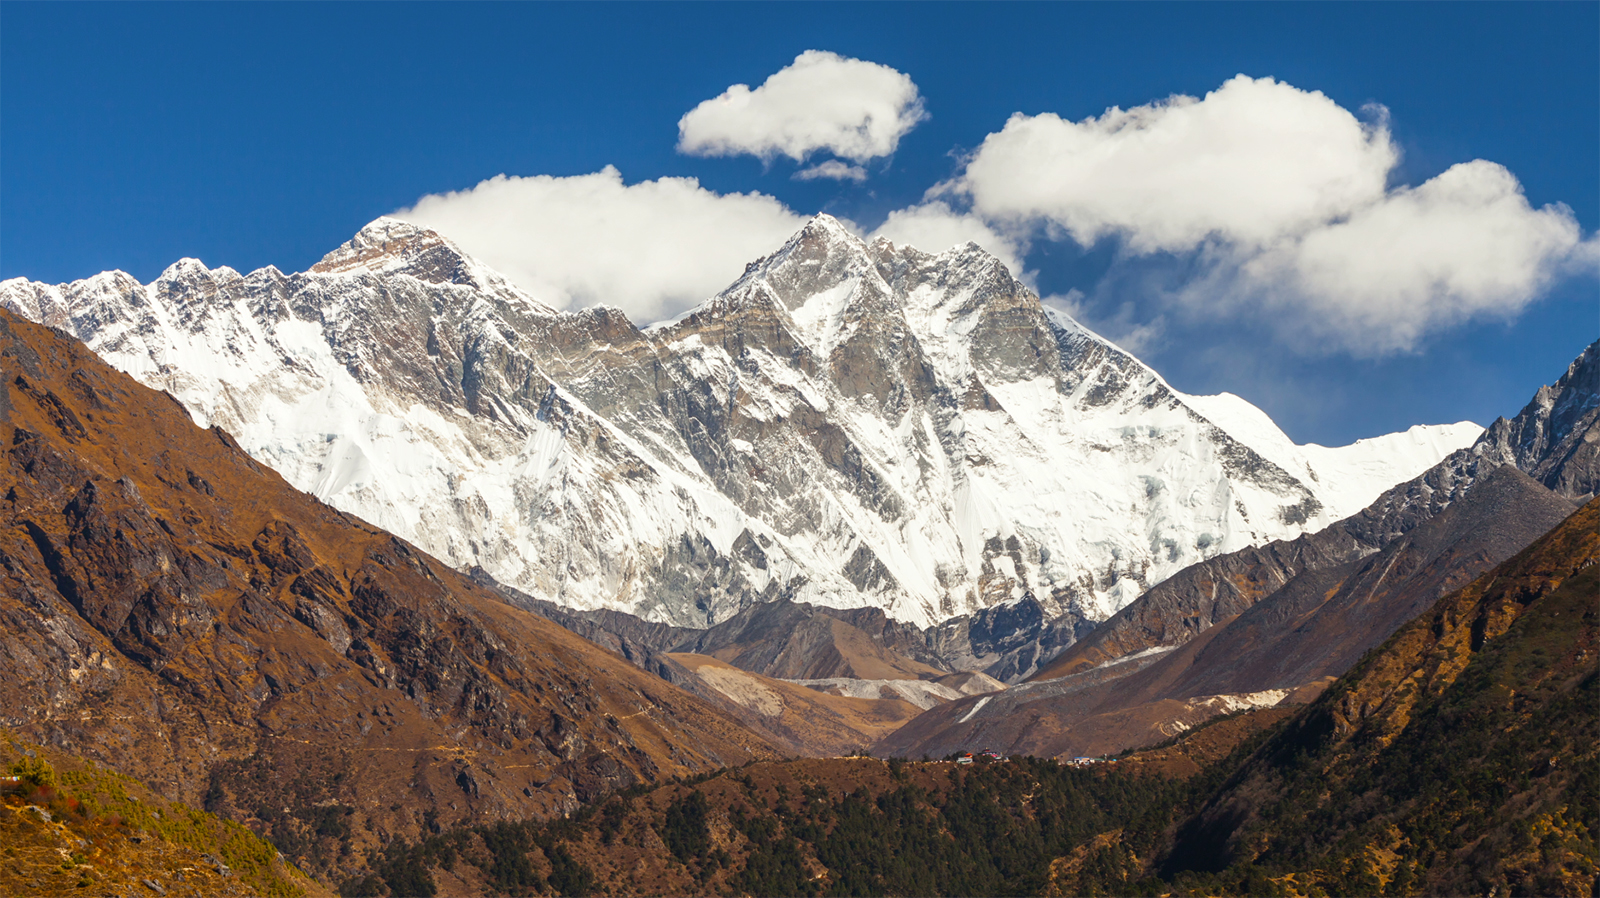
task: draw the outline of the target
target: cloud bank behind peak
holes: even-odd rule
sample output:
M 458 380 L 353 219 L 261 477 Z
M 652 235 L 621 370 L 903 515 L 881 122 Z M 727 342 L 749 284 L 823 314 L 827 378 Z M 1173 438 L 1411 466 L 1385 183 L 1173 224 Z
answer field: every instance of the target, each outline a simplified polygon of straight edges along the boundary
M 1358 116 L 1327 96 L 1274 80 L 1239 75 L 1202 97 L 1178 96 L 1073 122 L 1054 114 L 1014 115 L 964 159 L 953 178 L 930 189 L 920 202 L 891 211 L 871 235 L 935 253 L 974 241 L 1037 289 L 1041 275 L 1024 269 L 1031 250 L 1048 241 L 1115 248 L 1110 272 L 1099 283 L 1048 285 L 1077 316 L 1147 349 L 1201 321 L 1249 323 L 1302 356 L 1337 352 L 1368 358 L 1415 352 L 1432 336 L 1476 320 L 1512 320 L 1562 277 L 1595 275 L 1600 249 L 1564 205 L 1531 206 L 1514 174 L 1484 159 L 1460 163 L 1417 186 L 1393 185 L 1400 158 L 1383 107 L 1370 105 Z M 585 176 L 493 177 L 468 190 L 427 196 L 396 216 L 438 230 L 536 296 L 557 308 L 615 305 L 640 324 L 668 318 L 710 297 L 802 226 L 807 219 L 767 193 L 716 193 L 689 177 L 627 183 L 613 166 Z M 793 173 L 797 180 L 865 181 L 867 160 L 893 152 L 900 137 L 924 116 L 916 84 L 892 67 L 809 50 L 754 90 L 739 84 L 682 117 L 680 149 L 704 155 L 834 156 Z
M 426 196 L 394 217 L 435 229 L 539 299 L 557 308 L 577 308 L 599 304 L 615 306 L 639 324 L 660 320 L 711 297 L 734 280 L 748 262 L 774 250 L 806 221 L 773 197 L 755 192 L 720 194 L 702 187 L 695 178 L 664 178 L 627 185 L 617 169 L 609 165 L 597 173 L 567 177 L 497 175 L 467 190 Z

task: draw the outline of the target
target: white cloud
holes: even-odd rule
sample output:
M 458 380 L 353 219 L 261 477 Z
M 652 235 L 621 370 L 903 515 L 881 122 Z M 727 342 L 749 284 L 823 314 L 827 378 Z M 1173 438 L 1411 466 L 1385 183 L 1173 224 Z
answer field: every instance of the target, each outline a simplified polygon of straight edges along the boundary
M 719 96 L 701 103 L 679 121 L 679 152 L 704 156 L 754 155 L 768 162 L 781 154 L 799 162 L 819 149 L 858 163 L 893 153 L 901 137 L 927 116 L 916 86 L 909 77 L 893 68 L 824 51 L 808 50 L 755 89 L 736 83 Z
M 1184 96 L 1127 110 L 1116 108 L 1077 124 L 1052 114 L 1012 116 L 1002 131 L 987 137 L 952 188 L 971 197 L 973 208 L 988 219 L 1017 221 L 1040 220 L 1058 227 L 1084 246 L 1116 233 L 1136 252 L 1185 251 L 1210 238 L 1241 244 L 1261 244 L 1320 223 L 1383 196 L 1386 177 L 1399 157 L 1383 127 L 1365 124 L 1319 92 L 1308 92 L 1271 80 L 1237 76 L 1201 100 Z
M 848 165 L 837 160 L 828 160 L 824 162 L 796 172 L 792 177 L 797 180 L 812 180 L 823 178 L 838 180 L 848 180 L 858 183 L 864 182 L 868 176 L 865 168 L 858 165 Z
M 1208 274 L 1172 294 L 1189 313 L 1248 312 L 1269 315 L 1283 333 L 1317 338 L 1305 345 L 1375 355 L 1411 350 L 1429 334 L 1477 317 L 1513 317 L 1585 252 L 1577 224 L 1565 206 L 1530 207 L 1510 171 L 1481 160 L 1459 165 L 1418 187 L 1387 188 L 1400 154 L 1389 138 L 1386 109 L 1371 107 L 1373 122 L 1364 122 L 1321 93 L 1240 75 L 1201 99 L 1182 96 L 1073 123 L 1051 114 L 1014 116 L 974 152 L 961 175 L 930 194 L 968 200 L 973 213 L 1013 234 L 1039 230 L 1089 246 L 1105 238 L 1119 238 L 1125 266 L 1153 252 L 1192 256 Z
M 570 177 L 494 177 L 468 190 L 427 196 L 394 216 L 436 230 L 538 298 L 559 308 L 604 304 L 618 307 L 640 324 L 666 318 L 715 294 L 734 280 L 747 263 L 777 248 L 806 221 L 774 198 L 760 194 L 719 194 L 701 187 L 693 178 L 667 178 L 627 185 L 613 166 L 597 173 Z
M 892 212 L 884 223 L 872 234 L 870 238 L 884 237 L 897 244 L 910 245 L 927 252 L 937 254 L 951 247 L 975 243 L 1005 263 L 1014 276 L 1024 277 L 1022 257 L 1027 245 L 1000 232 L 973 214 L 956 212 L 945 202 L 936 200 Z
M 1568 273 L 1595 276 L 1600 276 L 1600 234 L 1593 234 L 1575 249 L 1569 259 Z
M 1356 353 L 1374 355 L 1413 349 L 1426 334 L 1478 317 L 1514 317 L 1558 275 L 1565 259 L 1580 246 L 1580 228 L 1565 206 L 1530 207 L 1516 178 L 1501 165 L 1479 160 L 1457 165 L 1417 187 L 1401 189 L 1334 222 L 1276 246 L 1244 262 L 1240 269 L 1269 306 L 1288 304 L 1312 313 L 1296 317 L 1299 325 L 1314 335 L 1338 340 Z

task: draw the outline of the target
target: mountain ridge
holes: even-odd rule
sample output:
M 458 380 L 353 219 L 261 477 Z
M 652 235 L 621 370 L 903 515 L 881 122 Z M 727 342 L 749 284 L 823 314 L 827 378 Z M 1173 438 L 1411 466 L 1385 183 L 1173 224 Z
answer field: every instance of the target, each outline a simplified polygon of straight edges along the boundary
M 1480 894 L 1588 894 L 1600 879 L 1596 861 L 1596 609 L 1599 503 L 1592 499 L 1543 537 L 1407 623 L 1234 769 L 1225 784 L 1178 827 L 1161 863 L 1165 876 L 1191 871 L 1216 877 L 1194 885 L 1213 893 L 1245 893 L 1251 870 L 1278 875 L 1292 871 L 1299 883 L 1319 882 L 1329 893 Z
M 70 331 L 125 371 L 178 397 L 201 424 L 220 424 L 297 486 L 410 539 L 462 570 L 478 566 L 527 594 L 580 609 L 612 607 L 662 622 L 707 626 L 753 603 L 783 598 L 846 607 L 871 605 L 922 627 L 1030 595 L 1050 616 L 1097 621 L 1187 562 L 1304 530 L 1329 516 L 1307 474 L 1299 480 L 1188 406 L 1147 366 L 1038 302 L 998 261 L 971 246 L 936 255 L 860 239 L 821 215 L 717 296 L 676 320 L 641 330 L 612 308 L 558 313 L 467 257 L 436 232 L 380 218 L 305 273 L 212 271 L 185 259 L 147 287 L 118 272 L 55 287 L 14 279 L 0 284 L 0 305 Z M 1163 473 L 1143 480 L 1122 476 L 1133 462 Z M 1062 507 L 1095 509 L 1086 516 L 1062 515 Z
M 1305 701 L 1434 599 L 1522 549 L 1595 489 L 1593 453 L 1600 436 L 1600 404 L 1592 400 L 1600 374 L 1600 344 L 1597 340 L 1512 420 L 1501 419 L 1469 448 L 1453 453 L 1420 476 L 1390 489 L 1364 511 L 1317 533 L 1200 562 L 1157 586 L 1062 651 L 1024 684 L 995 697 L 959 700 L 927 711 L 875 745 L 875 750 L 910 756 L 943 754 L 977 742 L 1000 744 L 1009 752 L 1100 753 L 1148 744 L 1209 717 L 1240 707 Z M 1507 452 L 1508 434 L 1538 434 L 1537 452 Z M 1529 476 L 1521 465 L 1573 493 L 1564 496 Z
M 1111 617 L 1032 676 L 1036 680 L 1075 673 L 1122 656 L 1183 643 L 1223 617 L 1238 614 L 1303 573 L 1328 568 L 1371 554 L 1440 512 L 1466 492 L 1479 477 L 1502 465 L 1514 466 L 1576 502 L 1600 489 L 1600 404 L 1600 340 L 1581 352 L 1553 384 L 1541 386 L 1527 405 L 1511 419 L 1499 418 L 1469 446 L 1452 453 L 1414 479 L 1390 487 L 1365 509 L 1321 531 L 1209 559 L 1169 579 Z M 1543 452 L 1512 448 L 1516 433 L 1530 435 L 1525 446 L 1544 445 Z M 1537 442 L 1553 431 L 1557 438 L 1553 446 Z

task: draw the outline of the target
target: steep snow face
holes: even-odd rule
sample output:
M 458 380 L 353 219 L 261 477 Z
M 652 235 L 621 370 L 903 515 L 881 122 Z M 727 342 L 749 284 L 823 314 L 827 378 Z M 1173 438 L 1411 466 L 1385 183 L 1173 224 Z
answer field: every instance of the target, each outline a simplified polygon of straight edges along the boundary
M 115 366 L 177 397 L 201 424 L 224 426 L 246 450 L 322 500 L 392 530 L 460 568 L 476 567 L 532 595 L 582 609 L 609 607 L 676 624 L 704 627 L 753 602 L 783 597 L 838 607 L 871 605 L 919 626 L 1032 595 L 1051 613 L 1099 620 L 1182 567 L 1206 557 L 1326 525 L 1362 490 L 1450 444 L 1429 430 L 1335 450 L 1292 446 L 1259 411 L 1232 397 L 1184 397 L 1147 367 L 1064 316 L 1050 312 L 997 261 L 972 245 L 935 256 L 882 241 L 867 245 L 822 215 L 722 293 L 675 321 L 642 332 L 614 309 L 559 313 L 517 289 L 430 230 L 381 218 L 302 275 L 266 269 L 246 275 L 184 259 L 147 286 L 117 271 L 57 287 L 16 279 L 0 284 L 0 305 L 76 334 Z
M 1469 421 L 1443 425 L 1416 425 L 1405 431 L 1357 441 L 1346 446 L 1330 448 L 1314 444 L 1296 445 L 1261 410 L 1235 394 L 1225 393 L 1209 396 L 1183 396 L 1184 402 L 1246 445 L 1301 480 L 1312 484 L 1332 519 L 1340 520 L 1365 508 L 1389 487 L 1417 476 L 1450 453 L 1468 447 L 1484 432 L 1482 427 Z
M 652 332 L 662 362 L 688 390 L 693 414 L 659 424 L 676 430 L 717 486 L 750 516 L 771 523 L 808 580 L 794 589 L 796 599 L 837 606 L 870 603 L 901 619 L 930 622 L 1033 594 L 1052 613 L 1102 618 L 1169 573 L 1211 554 L 1294 533 L 1327 518 L 1313 491 L 1191 411 L 1152 371 L 1066 318 L 1052 320 L 1035 297 L 994 259 L 970 245 L 936 256 L 882 242 L 867 247 L 826 216 L 818 218 L 775 254 L 751 266 L 738 282 L 698 310 Z M 586 399 L 591 393 L 570 379 L 564 385 Z

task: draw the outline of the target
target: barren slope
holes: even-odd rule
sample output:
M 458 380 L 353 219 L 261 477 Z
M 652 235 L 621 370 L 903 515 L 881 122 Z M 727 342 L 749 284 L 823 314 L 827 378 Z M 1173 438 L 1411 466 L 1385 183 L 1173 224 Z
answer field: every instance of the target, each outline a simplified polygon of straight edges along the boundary
M 663 654 L 676 669 L 657 669 L 675 684 L 718 702 L 793 755 L 808 757 L 838 757 L 859 752 L 917 715 L 921 709 L 886 689 L 871 697 L 855 697 L 830 693 L 803 685 L 745 671 L 710 656 L 682 653 Z
M 1600 822 L 1596 703 L 1600 672 L 1596 596 L 1600 591 L 1600 501 L 1591 501 L 1559 526 L 1510 560 L 1439 602 L 1401 629 L 1248 759 L 1181 829 L 1164 865 L 1168 872 L 1234 870 L 1224 883 L 1251 867 L 1274 875 L 1294 870 L 1303 888 L 1316 884 L 1330 894 L 1592 894 L 1600 869 L 1596 837 Z

